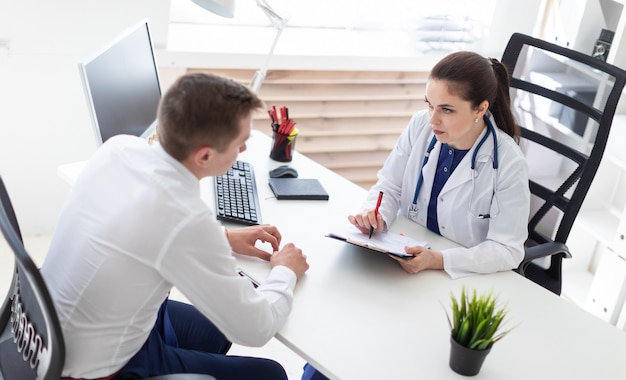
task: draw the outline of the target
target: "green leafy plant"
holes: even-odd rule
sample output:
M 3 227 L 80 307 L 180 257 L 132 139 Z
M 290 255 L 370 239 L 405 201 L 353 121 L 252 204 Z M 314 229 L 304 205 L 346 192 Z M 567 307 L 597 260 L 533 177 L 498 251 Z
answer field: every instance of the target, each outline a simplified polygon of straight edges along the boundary
M 470 296 L 463 286 L 461 293 L 460 299 L 451 294 L 451 307 L 452 315 L 446 313 L 451 330 L 451 334 L 454 340 L 461 345 L 474 350 L 484 350 L 489 348 L 512 330 L 501 331 L 502 323 L 508 312 L 506 308 L 496 306 L 496 298 L 491 292 L 478 296 L 475 288 Z

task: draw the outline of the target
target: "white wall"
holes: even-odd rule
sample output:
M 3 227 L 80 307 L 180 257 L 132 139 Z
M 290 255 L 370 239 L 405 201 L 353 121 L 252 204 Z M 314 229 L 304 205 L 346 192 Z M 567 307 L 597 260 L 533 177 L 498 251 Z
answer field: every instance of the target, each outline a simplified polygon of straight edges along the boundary
M 88 159 L 96 147 L 78 70 L 77 64 L 108 43 L 126 29 L 145 17 L 149 18 L 156 48 L 164 48 L 168 39 L 169 0 L 0 0 L 0 173 L 11 195 L 24 235 L 51 234 L 70 187 L 56 174 L 59 165 Z M 499 57 L 512 31 L 532 33 L 541 0 L 529 0 L 529 2 L 503 2 L 496 7 L 493 29 L 484 44 L 487 55 Z M 165 52 L 161 50 L 161 66 L 179 66 L 188 63 L 184 52 Z M 184 33 L 182 40 L 188 40 L 189 33 Z M 233 56 L 240 64 L 242 56 Z M 412 60 L 425 60 L 419 57 L 408 57 Z M 283 46 L 289 42 L 285 33 Z M 510 6 L 518 7 L 512 14 Z M 212 62 L 216 63 L 215 57 L 209 55 Z M 516 14 L 512 21 L 508 16 Z
M 496 2 L 490 33 L 486 37 L 484 42 L 482 52 L 485 56 L 489 56 L 497 58 L 501 57 L 511 35 L 516 32 L 532 35 L 536 35 L 535 30 L 538 23 L 541 19 L 545 0 L 505 1 L 500 0 Z
M 18 0 L 0 0 L 0 173 L 9 191 L 24 235 L 50 234 L 70 187 L 57 176 L 57 167 L 62 164 L 87 159 L 96 148 L 78 71 L 77 64 L 128 28 L 147 16 L 150 21 L 156 46 L 165 46 L 169 16 L 169 1 L 149 0 Z

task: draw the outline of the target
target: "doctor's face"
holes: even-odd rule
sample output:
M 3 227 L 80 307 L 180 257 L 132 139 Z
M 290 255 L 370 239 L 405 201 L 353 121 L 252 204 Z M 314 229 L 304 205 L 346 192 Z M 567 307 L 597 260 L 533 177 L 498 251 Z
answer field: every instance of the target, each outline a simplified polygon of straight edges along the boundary
M 485 124 L 482 117 L 488 108 L 488 104 L 485 100 L 477 109 L 473 109 L 471 103 L 450 92 L 449 82 L 442 80 L 430 79 L 427 84 L 426 89 L 426 102 L 428 106 L 431 126 L 438 141 L 447 144 L 456 149 L 470 149 L 484 128 Z

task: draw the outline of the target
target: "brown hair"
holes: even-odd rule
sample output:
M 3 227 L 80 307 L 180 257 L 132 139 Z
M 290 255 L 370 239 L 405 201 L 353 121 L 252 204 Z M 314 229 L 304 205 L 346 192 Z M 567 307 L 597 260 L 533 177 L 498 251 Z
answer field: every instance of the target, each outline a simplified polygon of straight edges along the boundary
M 486 58 L 472 52 L 461 51 L 449 54 L 436 64 L 431 71 L 429 78 L 446 81 L 451 92 L 465 100 L 471 102 L 473 109 L 477 108 L 482 101 L 487 100 L 489 104 L 489 110 L 492 114 L 498 127 L 519 142 L 521 131 L 512 113 L 509 90 L 510 84 L 509 73 L 505 65 L 493 58 Z
M 255 110 L 263 106 L 263 102 L 250 90 L 244 85 L 229 79 L 212 74 L 199 73 L 185 74 L 177 79 L 162 98 L 158 110 L 158 118 L 157 133 L 159 141 L 164 149 L 175 158 L 181 161 L 188 157 L 194 149 L 203 146 L 210 146 L 221 152 L 240 133 L 239 128 L 240 120 Z

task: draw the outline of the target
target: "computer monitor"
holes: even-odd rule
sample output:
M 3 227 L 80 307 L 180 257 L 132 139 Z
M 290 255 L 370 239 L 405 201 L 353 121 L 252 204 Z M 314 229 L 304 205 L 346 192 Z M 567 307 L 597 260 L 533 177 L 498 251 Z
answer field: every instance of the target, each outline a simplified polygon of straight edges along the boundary
M 161 94 L 157 63 L 151 38 L 148 20 L 145 19 L 124 33 L 84 62 L 78 64 L 89 109 L 97 144 L 100 145 L 114 135 L 125 134 L 140 136 L 148 136 L 156 126 L 156 113 Z

